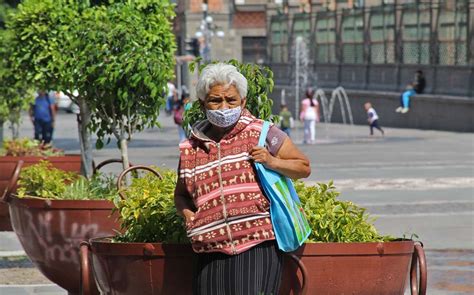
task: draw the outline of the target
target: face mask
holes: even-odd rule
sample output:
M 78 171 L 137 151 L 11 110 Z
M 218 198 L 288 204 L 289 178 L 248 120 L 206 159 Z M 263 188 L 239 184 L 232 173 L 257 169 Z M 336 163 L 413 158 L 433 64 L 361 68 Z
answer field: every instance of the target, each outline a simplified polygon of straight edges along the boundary
M 241 113 L 241 108 L 239 105 L 239 107 L 227 109 L 219 110 L 206 110 L 206 116 L 210 123 L 214 125 L 222 128 L 226 128 L 231 126 L 237 122 L 240 117 Z

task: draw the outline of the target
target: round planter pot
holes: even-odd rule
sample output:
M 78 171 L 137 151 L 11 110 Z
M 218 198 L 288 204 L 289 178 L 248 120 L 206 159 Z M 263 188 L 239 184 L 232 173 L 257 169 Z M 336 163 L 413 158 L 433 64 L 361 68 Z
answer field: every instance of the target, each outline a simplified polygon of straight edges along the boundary
M 192 282 L 194 254 L 190 245 L 184 244 L 138 243 L 114 243 L 108 238 L 91 239 L 89 243 L 84 243 L 81 247 L 81 252 L 83 267 L 83 285 L 84 295 L 88 294 L 90 273 L 92 269 L 99 288 L 103 294 L 151 294 L 174 294 L 192 294 Z
M 297 251 L 286 256 L 284 266 L 280 295 L 297 294 L 365 294 L 363 295 L 398 294 L 403 295 L 406 287 L 406 279 L 411 268 L 412 294 L 426 294 L 426 265 L 422 247 L 411 241 L 372 243 L 307 243 Z M 90 274 L 92 270 L 100 289 L 103 294 L 192 294 L 193 263 L 194 255 L 190 245 L 150 243 L 114 243 L 108 238 L 96 238 L 82 244 L 81 250 L 83 285 L 84 295 L 89 294 Z M 417 265 L 419 259 L 420 265 L 420 280 L 417 286 Z M 294 257 L 299 257 L 299 263 L 294 262 Z
M 18 161 L 22 160 L 24 162 L 23 166 L 29 166 L 37 163 L 41 160 L 46 160 L 52 163 L 55 168 L 73 172 L 80 172 L 81 164 L 81 155 L 67 155 L 63 156 L 42 157 L 30 156 L 21 157 L 7 156 L 0 156 L 0 197 L 8 186 Z M 12 229 L 9 214 L 8 205 L 0 200 L 0 231 L 11 231 Z
M 79 247 L 81 242 L 99 236 L 109 236 L 114 234 L 114 229 L 119 230 L 120 226 L 116 221 L 116 216 L 111 214 L 113 202 L 102 200 L 49 200 L 33 198 L 20 198 L 11 195 L 8 200 L 12 225 L 26 253 L 39 270 L 50 280 L 65 289 L 71 294 L 80 294 L 81 290 L 80 261 Z M 98 294 L 95 284 L 91 284 L 92 294 Z
M 426 294 L 426 263 L 423 248 L 412 241 L 393 241 L 395 242 L 371 243 L 306 243 L 294 253 L 306 268 L 306 284 L 307 294 L 362 294 L 367 295 L 394 294 L 403 295 L 407 285 L 406 279 L 411 272 L 412 294 Z M 286 259 L 284 269 L 282 285 L 280 294 L 301 294 L 302 278 L 295 265 Z M 419 261 L 420 278 L 419 287 L 417 283 L 417 265 Z

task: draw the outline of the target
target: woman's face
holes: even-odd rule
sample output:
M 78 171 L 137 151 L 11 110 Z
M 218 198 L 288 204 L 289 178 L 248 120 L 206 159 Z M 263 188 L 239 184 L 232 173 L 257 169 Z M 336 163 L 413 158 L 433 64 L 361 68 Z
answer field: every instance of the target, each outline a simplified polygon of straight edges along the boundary
M 213 110 L 229 109 L 234 108 L 241 106 L 243 109 L 245 106 L 245 100 L 239 94 L 237 88 L 233 85 L 227 86 L 218 84 L 211 87 L 205 99 L 205 101 L 201 103 L 204 109 Z

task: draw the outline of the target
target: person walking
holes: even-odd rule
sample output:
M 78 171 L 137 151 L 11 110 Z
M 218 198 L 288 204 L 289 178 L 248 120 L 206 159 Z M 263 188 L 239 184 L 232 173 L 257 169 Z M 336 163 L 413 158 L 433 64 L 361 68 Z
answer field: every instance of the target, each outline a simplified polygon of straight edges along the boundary
M 287 134 L 290 137 L 291 129 L 293 126 L 293 118 L 291 113 L 288 109 L 287 105 L 286 104 L 282 104 L 281 106 L 281 110 L 279 114 L 280 118 L 280 126 L 281 130 Z
M 168 81 L 167 84 L 167 98 L 165 108 L 166 113 L 169 115 L 171 115 L 173 111 L 175 104 L 178 100 L 177 90 L 175 86 L 172 82 L 173 81 Z
M 316 128 L 316 122 L 319 122 L 319 114 L 320 116 L 319 108 L 319 104 L 317 100 L 313 98 L 314 94 L 314 89 L 310 87 L 306 90 L 305 97 L 302 101 L 301 105 L 300 120 L 304 122 L 304 137 L 303 144 L 315 144 Z
M 179 141 L 180 143 L 186 140 L 186 133 L 182 125 L 184 117 L 184 112 L 188 109 L 186 109 L 189 105 L 189 94 L 187 90 L 183 89 L 181 97 L 181 100 L 178 101 L 173 111 L 173 118 L 176 125 L 177 125 L 179 137 Z
M 180 158 L 178 170 L 178 178 L 174 198 L 177 213 L 185 218 L 187 234 L 197 258 L 194 276 L 193 295 L 217 294 L 222 295 L 235 295 L 278 294 L 282 274 L 283 254 L 276 243 L 270 216 L 269 201 L 265 196 L 253 166 L 254 162 L 261 163 L 267 167 L 293 179 L 308 177 L 311 171 L 309 160 L 293 143 L 287 135 L 274 125 L 270 129 L 266 138 L 266 147 L 257 147 L 264 120 L 255 118 L 246 107 L 247 99 L 247 80 L 234 66 L 222 63 L 208 65 L 204 68 L 196 86 L 197 95 L 201 108 L 207 119 L 194 124 L 189 138 L 180 144 Z
M 379 125 L 378 121 L 379 117 L 378 117 L 377 113 L 370 102 L 366 102 L 364 106 L 367 113 L 369 126 L 370 126 L 370 135 L 373 136 L 373 128 L 379 129 L 378 130 L 382 133 L 380 134 L 384 135 L 384 131 Z
M 34 126 L 34 139 L 39 141 L 45 144 L 49 144 L 52 140 L 54 125 L 56 114 L 56 107 L 55 103 L 54 98 L 50 98 L 46 91 L 40 90 L 37 95 L 33 104 L 30 106 L 29 113 L 30 118 Z

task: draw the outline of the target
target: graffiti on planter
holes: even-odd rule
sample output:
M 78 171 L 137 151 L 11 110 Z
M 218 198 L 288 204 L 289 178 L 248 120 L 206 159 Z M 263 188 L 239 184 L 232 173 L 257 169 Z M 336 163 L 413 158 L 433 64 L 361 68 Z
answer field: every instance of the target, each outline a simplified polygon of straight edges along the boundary
M 29 211 L 25 211 L 27 230 L 30 234 L 31 240 L 36 241 L 37 245 L 40 249 L 37 250 L 45 253 L 45 261 L 75 262 L 79 262 L 78 244 L 83 240 L 97 235 L 99 228 L 98 224 L 94 223 L 90 223 L 84 224 L 76 222 L 69 222 L 67 214 L 63 211 L 59 211 L 58 214 L 48 211 L 43 214 L 33 214 Z

